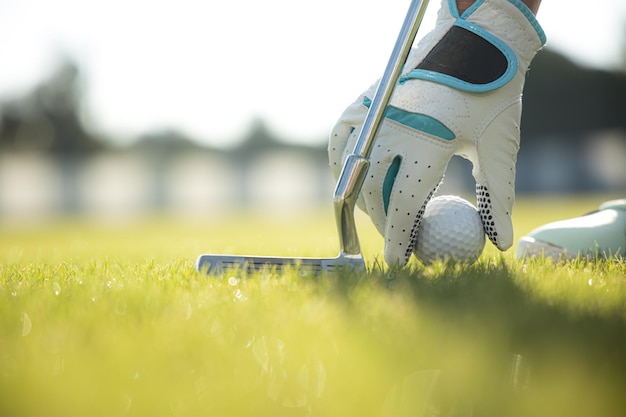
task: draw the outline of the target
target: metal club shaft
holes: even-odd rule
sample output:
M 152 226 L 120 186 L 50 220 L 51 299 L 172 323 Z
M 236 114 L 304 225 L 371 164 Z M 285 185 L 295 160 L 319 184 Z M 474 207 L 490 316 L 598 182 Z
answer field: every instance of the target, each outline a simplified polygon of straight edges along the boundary
M 355 256 L 361 253 L 354 215 L 357 200 L 369 167 L 369 158 L 374 141 L 384 116 L 385 111 L 407 58 L 428 5 L 428 0 L 412 0 L 408 11 L 384 73 L 381 78 L 353 151 L 347 158 L 343 167 L 334 192 L 333 203 L 340 243 L 340 255 Z

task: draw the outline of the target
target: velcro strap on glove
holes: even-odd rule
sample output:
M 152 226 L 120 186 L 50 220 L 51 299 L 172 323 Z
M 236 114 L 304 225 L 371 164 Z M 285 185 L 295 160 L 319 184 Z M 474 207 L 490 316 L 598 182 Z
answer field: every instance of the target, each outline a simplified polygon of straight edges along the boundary
M 526 62 L 519 66 L 517 53 L 509 44 L 491 32 L 486 14 L 482 9 L 494 6 L 482 4 L 484 0 L 477 0 L 475 4 L 461 16 L 456 15 L 455 21 L 418 64 L 400 78 L 399 82 L 402 84 L 411 79 L 418 79 L 436 82 L 462 91 L 478 93 L 492 91 L 505 85 L 514 78 L 518 70 L 527 66 Z M 532 15 L 519 0 L 499 0 L 493 2 L 505 4 L 515 11 L 517 19 L 525 22 L 517 26 L 536 31 L 539 46 L 545 42 L 545 35 Z M 494 25 L 493 30 L 497 33 L 501 32 L 501 27 Z M 454 5 L 453 16 L 457 13 Z M 530 60 L 523 56 L 522 61 Z
M 477 26 L 459 19 L 431 50 L 417 67 L 400 78 L 400 84 L 410 79 L 419 79 L 432 81 L 464 91 L 471 92 L 485 92 L 494 90 L 506 84 L 515 76 L 517 69 L 517 58 L 511 49 L 503 42 L 483 29 Z

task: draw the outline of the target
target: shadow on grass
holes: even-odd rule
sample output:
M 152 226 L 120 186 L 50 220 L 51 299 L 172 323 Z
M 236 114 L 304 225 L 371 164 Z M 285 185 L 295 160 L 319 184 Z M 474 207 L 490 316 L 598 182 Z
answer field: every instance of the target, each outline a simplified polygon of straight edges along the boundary
M 366 274 L 346 274 L 331 281 L 334 293 L 355 315 L 355 327 L 361 326 L 371 349 L 384 352 L 389 359 L 383 366 L 396 369 L 392 400 L 385 399 L 391 415 L 398 415 L 591 416 L 621 416 L 626 404 L 622 394 L 626 388 L 626 321 L 623 264 L 614 266 L 577 261 L 558 265 L 541 262 L 526 265 L 501 258 L 467 265 L 450 262 L 439 262 L 429 266 L 414 264 L 402 270 L 389 270 L 376 265 Z M 403 410 L 416 410 L 417 397 L 430 404 L 431 409 L 405 415 Z M 603 292 L 593 288 L 592 282 L 598 278 L 605 280 Z M 389 313 L 390 308 L 397 308 L 400 313 Z M 423 398 L 424 390 L 429 391 L 427 401 Z M 386 304 L 380 301 L 381 297 L 391 302 Z M 617 292 L 618 301 L 611 301 Z

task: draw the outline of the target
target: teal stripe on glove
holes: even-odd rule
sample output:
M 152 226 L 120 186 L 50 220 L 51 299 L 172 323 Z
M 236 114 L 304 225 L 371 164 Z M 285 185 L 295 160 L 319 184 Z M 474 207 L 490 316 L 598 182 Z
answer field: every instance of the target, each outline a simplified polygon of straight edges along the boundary
M 454 140 L 456 137 L 453 132 L 440 122 L 432 117 L 422 114 L 409 112 L 393 106 L 388 106 L 384 114 L 387 119 L 393 120 L 403 125 L 411 128 L 437 137 L 446 140 Z M 365 96 L 362 104 L 369 108 L 372 100 Z

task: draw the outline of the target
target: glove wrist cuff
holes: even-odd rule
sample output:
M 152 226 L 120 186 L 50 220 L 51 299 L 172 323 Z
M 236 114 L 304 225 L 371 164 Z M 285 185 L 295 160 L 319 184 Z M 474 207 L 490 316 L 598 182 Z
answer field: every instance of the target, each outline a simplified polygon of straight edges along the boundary
M 527 67 L 537 51 L 541 49 L 546 42 L 546 36 L 541 26 L 529 8 L 520 0 L 477 0 L 473 5 L 458 18 L 479 26 L 483 28 L 494 36 L 505 42 L 518 57 L 521 64 Z M 455 4 L 455 0 L 443 0 Z

